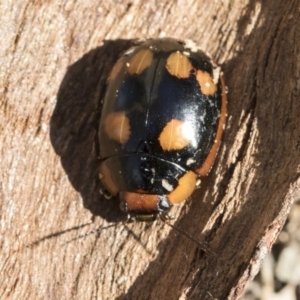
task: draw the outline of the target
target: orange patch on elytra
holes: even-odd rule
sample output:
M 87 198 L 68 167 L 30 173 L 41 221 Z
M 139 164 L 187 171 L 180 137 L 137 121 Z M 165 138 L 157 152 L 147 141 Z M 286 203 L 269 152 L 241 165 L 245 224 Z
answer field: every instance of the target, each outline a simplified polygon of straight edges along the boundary
M 190 171 L 189 171 L 180 178 L 178 182 L 178 185 L 167 197 L 170 203 L 176 204 L 181 202 L 188 198 L 193 192 L 194 191 L 196 186 L 197 176 L 194 172 Z
M 116 75 L 120 72 L 124 64 L 124 58 L 123 60 L 122 58 L 118 60 L 113 67 L 108 77 L 107 81 L 109 81 L 115 79 Z
M 99 177 L 102 183 L 107 190 L 114 196 L 116 196 L 117 195 L 119 191 L 117 187 L 112 178 L 109 168 L 106 166 L 105 161 L 100 164 L 100 172 Z
M 151 50 L 147 49 L 142 49 L 134 55 L 128 63 L 128 70 L 129 74 L 133 75 L 134 74 L 141 74 L 145 69 L 151 65 L 153 58 L 153 53 Z
M 196 78 L 201 88 L 201 92 L 205 95 L 208 96 L 212 95 L 217 91 L 217 87 L 213 80 L 213 79 L 209 73 L 201 70 L 197 70 L 196 73 Z
M 159 201 L 159 197 L 158 195 L 150 194 L 144 194 L 131 192 L 127 192 L 123 191 L 125 192 L 120 192 L 120 198 L 124 201 L 126 202 L 128 210 L 131 211 L 147 210 L 149 211 L 156 210 Z
M 166 67 L 168 71 L 170 74 L 179 78 L 187 78 L 190 76 L 190 72 L 194 69 L 188 57 L 179 51 L 170 54 L 168 58 L 166 63 Z
M 206 176 L 209 172 L 215 159 L 217 152 L 219 148 L 221 139 L 225 124 L 227 111 L 227 100 L 226 89 L 223 77 L 221 75 L 220 78 L 222 85 L 222 100 L 220 117 L 214 144 L 213 145 L 209 153 L 201 167 L 195 171 L 201 176 Z
M 114 140 L 118 142 L 123 145 L 127 142 L 129 138 L 131 133 L 130 128 L 130 124 L 129 120 L 124 111 L 123 111 L 111 113 L 106 117 L 105 124 L 105 130 L 109 138 Z
M 182 149 L 187 146 L 190 142 L 190 138 L 189 137 L 185 135 L 184 126 L 184 122 L 177 119 L 172 119 L 172 120 L 168 122 L 166 126 L 163 129 L 159 137 L 159 141 L 161 146 L 165 151 L 178 150 Z

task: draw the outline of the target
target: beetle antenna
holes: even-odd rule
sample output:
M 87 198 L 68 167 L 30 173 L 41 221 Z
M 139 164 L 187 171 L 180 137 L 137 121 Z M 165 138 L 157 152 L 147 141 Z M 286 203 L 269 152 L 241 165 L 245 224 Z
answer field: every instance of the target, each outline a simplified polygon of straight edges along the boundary
M 171 217 L 168 215 L 161 214 L 160 217 L 163 222 L 179 233 L 187 238 L 193 242 L 203 251 L 213 255 L 216 256 L 216 253 L 211 250 L 210 250 L 207 243 L 204 243 L 200 242 L 191 236 L 191 235 L 177 227 L 170 223 L 170 221 Z

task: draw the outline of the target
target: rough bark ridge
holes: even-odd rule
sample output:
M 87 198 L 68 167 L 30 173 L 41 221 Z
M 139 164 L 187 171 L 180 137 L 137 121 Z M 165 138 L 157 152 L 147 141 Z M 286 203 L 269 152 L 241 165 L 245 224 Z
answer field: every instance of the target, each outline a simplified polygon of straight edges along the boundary
M 18 1 L 0 3 L 1 19 L 0 79 L 1 95 L 0 125 L 1 171 L 1 252 L 0 257 L 1 299 L 225 299 L 236 299 L 241 293 L 246 282 L 257 273 L 261 261 L 274 242 L 284 222 L 293 199 L 299 197 L 300 149 L 300 16 L 299 1 L 246 0 L 242 1 L 163 1 L 158 4 L 154 1 L 111 1 L 100 3 L 82 0 L 67 2 L 61 0 L 43 1 Z M 198 240 L 207 242 L 214 253 L 205 253 L 192 242 L 160 222 L 152 224 L 122 224 L 82 237 L 87 232 L 120 220 L 124 217 L 119 213 L 117 201 L 106 201 L 99 194 L 96 129 L 99 118 L 100 101 L 103 97 L 107 74 L 118 56 L 131 45 L 134 39 L 163 36 L 194 39 L 222 65 L 228 89 L 228 124 L 219 154 L 210 176 L 203 180 L 202 186 L 184 206 L 174 210 L 176 217 L 175 225 Z

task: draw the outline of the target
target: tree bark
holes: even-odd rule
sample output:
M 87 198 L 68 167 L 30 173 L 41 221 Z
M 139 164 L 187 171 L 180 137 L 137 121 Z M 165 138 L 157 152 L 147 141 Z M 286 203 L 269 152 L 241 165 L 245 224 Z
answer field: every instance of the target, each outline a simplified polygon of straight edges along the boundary
M 270 249 L 283 225 L 293 200 L 300 197 L 300 16 L 299 1 L 244 0 L 222 1 L 137 1 L 22 1 L 0 3 L 1 17 L 1 62 L 0 66 L 1 108 L 0 112 L 1 182 L 1 280 L 0 295 L 4 299 L 238 299 L 246 283 L 258 272 L 261 261 Z M 106 200 L 99 194 L 97 129 L 107 76 L 116 59 L 138 39 L 164 36 L 194 40 L 222 66 L 228 90 L 228 120 L 220 151 L 210 175 L 202 180 L 201 186 L 188 201 L 172 210 L 175 216 L 174 225 L 200 242 L 206 242 L 211 251 L 204 252 L 198 245 L 160 221 L 149 224 L 137 223 L 123 224 L 124 215 L 119 211 L 117 199 Z M 103 228 L 95 233 L 89 233 L 98 228 Z

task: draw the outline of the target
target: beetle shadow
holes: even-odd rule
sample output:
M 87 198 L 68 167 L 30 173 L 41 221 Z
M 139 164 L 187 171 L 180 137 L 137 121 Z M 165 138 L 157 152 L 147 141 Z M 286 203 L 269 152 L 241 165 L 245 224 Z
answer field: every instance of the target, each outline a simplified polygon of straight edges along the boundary
M 134 40 L 123 40 L 119 39 L 114 41 L 106 40 L 102 46 L 90 51 L 68 68 L 59 89 L 57 97 L 57 103 L 50 121 L 50 139 L 55 152 L 60 156 L 61 162 L 71 184 L 80 194 L 83 200 L 84 207 L 90 210 L 93 215 L 100 216 L 110 222 L 117 222 L 125 219 L 126 215 L 119 210 L 119 201 L 115 199 L 106 200 L 100 193 L 101 184 L 98 176 L 99 170 L 99 164 L 98 153 L 99 147 L 97 133 L 101 110 L 101 101 L 104 96 L 106 85 L 106 79 L 112 67 L 120 55 L 134 44 Z

